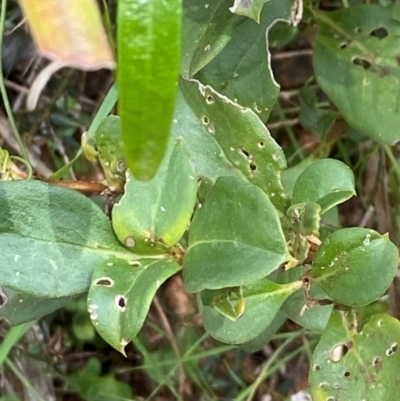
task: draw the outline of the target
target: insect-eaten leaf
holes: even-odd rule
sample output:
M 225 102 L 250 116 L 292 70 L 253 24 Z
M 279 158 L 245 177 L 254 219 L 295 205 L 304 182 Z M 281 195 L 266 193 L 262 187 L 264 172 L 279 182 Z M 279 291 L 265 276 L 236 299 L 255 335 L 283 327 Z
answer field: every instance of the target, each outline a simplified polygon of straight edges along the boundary
M 187 153 L 182 144 L 182 138 L 173 144 L 172 152 L 170 151 L 156 175 L 151 181 L 143 182 L 135 179 L 130 175 L 128 176 L 124 194 L 119 203 L 114 206 L 112 213 L 112 223 L 116 234 L 121 242 L 135 253 L 144 254 L 164 253 L 180 240 L 188 226 L 194 207 L 198 188 L 196 174 Z
M 125 355 L 125 346 L 135 338 L 142 327 L 155 294 L 162 283 L 182 268 L 172 260 L 161 258 L 152 259 L 148 258 L 139 259 L 130 263 L 125 260 L 111 257 L 108 261 L 97 266 L 94 273 L 88 296 L 88 311 L 95 328 L 102 337 L 106 341 L 113 347 Z
M 366 400 L 377 401 L 398 399 L 398 373 L 400 369 L 400 353 L 399 349 L 400 325 L 398 320 L 386 314 L 379 314 L 373 315 L 360 331 L 357 331 L 358 322 L 353 313 L 334 311 L 326 328 L 315 350 L 310 370 L 310 379 L 312 399 L 316 401 L 339 400 Z
M 399 259 L 399 253 L 397 247 L 389 239 L 387 235 L 382 235 L 370 229 L 356 227 L 340 229 L 329 235 L 318 249 L 315 255 L 312 270 L 312 280 L 317 283 L 334 301 L 350 306 L 361 306 L 366 305 L 378 299 L 389 287 L 397 271 Z
M 189 247 L 184 258 L 183 271 L 186 288 L 191 292 L 198 292 L 205 289 L 219 289 L 227 287 L 234 287 L 249 284 L 267 275 L 276 269 L 289 258 L 286 242 L 280 223 L 277 211 L 265 193 L 258 187 L 247 182 L 240 178 L 230 177 L 220 177 L 210 191 L 201 208 L 197 209 L 190 226 L 189 235 Z
M 313 54 L 314 72 L 319 85 L 338 109 L 347 122 L 362 133 L 378 141 L 392 144 L 400 139 L 398 128 L 400 124 L 400 99 L 398 95 L 398 88 L 400 84 L 400 68 L 398 60 L 399 53 L 397 49 L 397 44 L 400 39 L 400 22 L 391 17 L 391 8 L 381 4 L 358 4 L 350 7 L 328 12 L 316 11 L 315 15 L 318 22 L 318 33 Z M 362 102 L 359 100 L 362 93 Z

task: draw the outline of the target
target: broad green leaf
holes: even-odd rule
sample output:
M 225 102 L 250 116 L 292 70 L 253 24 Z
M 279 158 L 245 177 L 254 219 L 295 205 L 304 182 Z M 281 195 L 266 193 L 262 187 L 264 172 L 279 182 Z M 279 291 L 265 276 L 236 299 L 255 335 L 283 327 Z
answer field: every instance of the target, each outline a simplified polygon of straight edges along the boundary
M 321 207 L 321 214 L 338 204 L 343 202 L 355 195 L 354 180 L 354 175 L 350 168 L 342 162 L 332 159 L 323 159 L 313 163 L 302 172 L 298 178 L 293 189 L 292 198 L 292 204 L 307 202 L 313 202 L 318 203 Z
M 39 51 L 45 56 L 58 61 L 60 65 L 69 66 L 85 70 L 91 70 L 103 68 L 113 68 L 115 65 L 112 54 L 103 25 L 97 2 L 93 0 L 70 0 L 66 3 L 58 0 L 20 0 L 20 3 Z
M 200 300 L 200 308 L 202 313 L 204 325 L 206 329 L 212 337 L 224 343 L 239 344 L 250 341 L 260 335 L 273 321 L 283 303 L 291 293 L 297 290 L 302 286 L 302 282 L 300 281 L 285 285 L 280 285 L 272 282 L 266 279 L 262 279 L 255 283 L 243 287 L 243 298 L 246 304 L 246 307 L 242 315 L 237 321 L 233 321 L 222 315 L 211 306 L 204 305 Z
M 122 136 L 127 164 L 134 176 L 140 179 L 149 179 L 153 177 L 163 157 L 167 144 L 173 117 L 177 85 L 180 67 L 181 28 L 182 10 L 181 0 L 143 0 L 139 1 L 125 0 L 118 0 L 118 77 L 120 97 L 118 110 L 121 117 Z
M 186 287 L 191 292 L 198 292 L 204 289 L 216 289 L 239 286 L 251 283 L 266 276 L 277 268 L 289 258 L 285 240 L 276 210 L 269 199 L 261 189 L 239 178 L 229 177 L 220 177 L 210 191 L 202 207 L 196 211 L 190 227 L 189 236 L 189 247 L 184 258 L 184 266 L 183 271 Z
M 229 42 L 217 56 L 194 77 L 199 81 L 212 87 L 218 92 L 244 107 L 250 108 L 259 116 L 262 121 L 266 121 L 278 96 L 280 87 L 274 78 L 271 66 L 268 38 L 269 31 L 278 20 L 290 22 L 293 0 L 268 0 L 262 9 L 260 24 L 250 19 L 245 20 L 241 25 L 236 28 Z
M 398 43 L 400 39 L 400 22 L 391 18 L 390 9 L 376 4 L 358 5 L 332 12 L 316 12 L 319 30 L 316 41 L 314 55 L 314 71 L 319 85 L 332 101 L 349 124 L 375 140 L 389 143 L 393 143 L 400 139 L 398 128 L 400 124 L 400 99 L 398 95 L 398 88 L 400 84 L 400 69 L 398 61 Z
M 327 295 L 317 284 L 313 283 L 308 294 L 308 300 L 306 297 L 304 288 L 297 291 L 290 296 L 282 306 L 281 310 L 287 317 L 303 327 L 314 332 L 322 333 L 326 327 L 333 309 L 333 304 L 329 304 L 329 299 Z M 280 274 L 278 281 L 281 284 L 285 284 L 302 279 L 309 269 L 309 266 L 302 265 L 288 270 Z
M 291 225 L 290 232 L 290 243 L 294 257 L 301 262 L 306 259 L 310 248 L 310 244 L 308 240 L 309 236 L 319 237 L 319 225 L 321 217 L 320 214 L 321 208 L 319 204 L 311 202 L 306 202 L 293 205 L 288 209 L 287 214 L 290 220 Z
M 314 401 L 341 400 L 366 400 L 371 401 L 398 400 L 398 373 L 400 369 L 400 353 L 398 346 L 400 335 L 400 324 L 398 320 L 386 314 L 378 314 L 373 316 L 361 331 L 357 332 L 357 323 L 351 314 L 335 311 L 315 350 L 311 366 L 310 380 L 312 397 Z
M 113 232 L 109 218 L 90 200 L 81 194 L 71 190 L 37 181 L 10 181 L 0 183 L 0 284 L 20 292 L 43 298 L 56 298 L 84 292 L 88 289 L 94 267 L 114 255 L 129 261 L 138 257 L 124 249 L 119 243 Z
M 196 175 L 187 152 L 183 147 L 182 139 L 176 142 L 171 152 L 164 161 L 156 175 L 151 181 L 141 182 L 128 175 L 125 193 L 119 203 L 114 206 L 112 213 L 112 222 L 114 230 L 121 242 L 131 249 L 138 253 L 145 253 L 164 252 L 179 241 L 187 228 L 192 214 L 196 199 L 197 187 Z
M 184 0 L 183 4 L 184 10 L 182 32 L 182 75 L 187 78 L 191 78 L 195 74 L 215 57 L 224 47 L 228 42 L 239 26 L 247 20 L 243 17 L 232 14 L 229 10 L 233 0 Z
M 360 306 L 368 304 L 378 299 L 389 287 L 397 271 L 399 259 L 397 247 L 390 241 L 387 235 L 381 235 L 373 230 L 358 227 L 341 229 L 328 236 L 316 252 L 312 272 L 313 281 L 317 282 L 330 298 L 337 302 L 351 306 Z
M 251 340 L 241 344 L 241 348 L 245 350 L 248 353 L 252 353 L 258 351 L 268 344 L 272 338 L 287 319 L 286 315 L 279 310 L 277 314 L 266 329 L 260 334 L 256 337 Z
M 125 260 L 114 258 L 97 266 L 94 272 L 88 296 L 88 310 L 92 321 L 99 334 L 112 346 L 123 354 L 126 345 L 133 340 L 142 327 L 155 294 L 163 282 L 181 269 L 177 263 L 171 260 L 163 259 L 159 260 L 149 259 L 140 259 L 130 264 Z
M 254 19 L 258 24 L 260 21 L 260 17 L 261 11 L 264 5 L 267 0 L 235 0 L 234 5 L 230 9 L 231 12 L 240 15 L 248 17 Z
M 270 197 L 273 204 L 280 210 L 285 210 L 287 201 L 280 180 L 280 172 L 286 168 L 286 160 L 282 149 L 274 140 L 265 126 L 252 110 L 241 106 L 226 97 L 221 95 L 208 86 L 204 86 L 195 80 L 190 81 L 182 80 L 181 89 L 186 101 L 203 125 L 201 132 L 196 132 L 196 135 L 207 135 L 215 138 L 221 149 L 219 155 L 221 159 L 228 159 L 232 167 L 237 169 L 246 177 L 248 181 L 260 187 Z
M 3 318 L 7 320 L 10 325 L 14 326 L 41 318 L 66 305 L 71 299 L 70 297 L 54 298 L 39 298 L 21 293 L 15 291 L 9 288 L 4 287 L 0 287 L 0 320 Z

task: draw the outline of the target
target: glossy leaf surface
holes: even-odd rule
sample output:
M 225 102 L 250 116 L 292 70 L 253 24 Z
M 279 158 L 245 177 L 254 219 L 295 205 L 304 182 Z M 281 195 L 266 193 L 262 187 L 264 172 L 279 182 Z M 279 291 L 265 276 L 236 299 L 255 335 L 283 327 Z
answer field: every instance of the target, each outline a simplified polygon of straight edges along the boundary
M 161 0 L 145 0 L 141 1 L 119 0 L 118 5 L 118 77 L 120 97 L 119 108 L 126 163 L 136 178 L 147 180 L 153 177 L 163 157 L 168 142 L 174 109 L 177 85 L 180 66 L 182 4 L 180 0 L 165 1 Z

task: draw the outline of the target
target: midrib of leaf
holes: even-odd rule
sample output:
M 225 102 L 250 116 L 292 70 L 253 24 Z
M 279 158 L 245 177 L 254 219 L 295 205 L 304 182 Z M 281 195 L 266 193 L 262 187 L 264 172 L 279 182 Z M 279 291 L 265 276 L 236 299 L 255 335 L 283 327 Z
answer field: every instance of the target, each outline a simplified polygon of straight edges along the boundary
M 109 255 L 113 257 L 119 257 L 125 260 L 134 260 L 143 259 L 144 255 L 138 255 L 128 251 L 118 250 L 112 249 L 98 248 L 91 246 L 87 246 L 58 241 L 47 240 L 26 236 L 4 233 L 6 234 L 2 234 L 2 237 L 13 237 L 22 238 L 28 240 L 32 240 L 39 243 L 48 243 L 52 245 L 58 245 L 58 247 L 71 248 L 77 249 L 88 252 L 93 252 L 99 254 L 104 254 Z M 151 259 L 162 259 L 166 256 L 162 255 L 145 255 L 146 258 Z

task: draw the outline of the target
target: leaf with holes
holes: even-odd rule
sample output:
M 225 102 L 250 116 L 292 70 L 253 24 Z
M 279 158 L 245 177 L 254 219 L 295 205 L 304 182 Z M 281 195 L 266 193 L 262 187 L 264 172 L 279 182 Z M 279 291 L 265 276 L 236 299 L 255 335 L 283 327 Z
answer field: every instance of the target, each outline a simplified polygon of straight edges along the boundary
M 289 258 L 285 237 L 284 237 L 277 212 L 269 199 L 260 188 L 239 178 L 229 177 L 220 177 L 210 191 L 202 207 L 196 211 L 190 227 L 189 236 L 189 247 L 184 258 L 183 272 L 186 286 L 190 292 L 198 292 L 204 289 L 216 289 L 239 286 L 251 283 L 267 275 L 276 269 Z
M 88 310 L 92 321 L 99 334 L 112 346 L 123 354 L 126 345 L 135 338 L 142 327 L 155 294 L 164 281 L 179 271 L 181 267 L 174 261 L 166 259 L 157 259 L 145 258 L 129 263 L 125 260 L 111 257 L 108 261 L 97 266 L 94 273 L 88 296 Z
M 269 0 L 265 4 L 261 14 L 260 25 L 248 18 L 236 28 L 230 40 L 220 53 L 195 76 L 199 81 L 212 87 L 218 92 L 226 96 L 242 106 L 250 108 L 260 117 L 262 121 L 266 121 L 278 96 L 280 87 L 275 80 L 271 67 L 271 58 L 269 50 L 268 36 L 271 28 L 279 21 L 290 22 L 293 0 Z
M 349 124 L 375 140 L 393 144 L 400 139 L 399 129 L 400 121 L 398 88 L 400 84 L 400 72 L 398 43 L 400 39 L 400 22 L 391 18 L 390 7 L 386 7 L 376 4 L 358 5 L 332 12 L 317 11 L 316 16 L 319 28 L 314 53 L 314 65 L 315 75 L 320 86 L 336 106 Z M 362 93 L 362 102 L 359 101 Z
M 248 181 L 260 187 L 270 197 L 273 204 L 280 210 L 285 210 L 287 201 L 280 180 L 280 172 L 286 168 L 286 160 L 282 149 L 274 140 L 265 126 L 252 110 L 241 106 L 226 97 L 221 95 L 208 86 L 204 86 L 194 80 L 190 81 L 182 80 L 181 89 L 187 103 L 203 126 L 198 135 L 209 135 L 216 141 L 220 148 L 218 155 L 221 161 L 228 159 L 232 167 L 238 169 Z M 204 149 L 193 149 L 198 152 Z
M 399 253 L 397 248 L 389 239 L 387 235 L 381 235 L 373 230 L 358 227 L 341 229 L 329 235 L 318 249 L 315 255 L 312 271 L 312 278 L 334 301 L 351 306 L 359 306 L 366 305 L 378 299 L 389 287 L 397 271 L 399 259 Z
M 88 289 L 94 266 L 114 255 L 127 260 L 136 259 L 135 255 L 122 247 L 113 233 L 109 218 L 90 199 L 79 193 L 68 189 L 38 181 L 11 181 L 0 183 L 0 252 L 2 261 L 0 265 L 0 284 L 20 292 L 44 298 L 56 298 L 84 292 Z
M 298 178 L 293 189 L 292 198 L 292 204 L 307 202 L 313 202 L 318 203 L 321 207 L 321 214 L 338 204 L 343 202 L 355 195 L 354 180 L 354 175 L 350 168 L 342 162 L 332 159 L 322 159 L 313 163 L 302 172 Z
M 125 188 L 125 193 L 118 204 L 114 206 L 112 213 L 112 222 L 114 230 L 121 242 L 134 251 L 141 254 L 154 253 L 162 253 L 179 241 L 187 228 L 191 217 L 196 199 L 197 187 L 196 174 L 190 161 L 189 156 L 182 144 L 182 138 L 176 142 L 164 161 L 156 175 L 151 181 L 143 182 L 129 176 Z
M 216 0 L 212 1 L 206 0 L 186 0 L 183 5 L 183 10 L 184 16 L 182 30 L 182 75 L 187 78 L 191 78 L 195 74 L 215 57 L 218 55 L 234 34 L 238 26 L 244 22 L 246 18 L 233 14 L 229 10 L 233 0 Z
M 121 127 L 125 159 L 130 170 L 136 178 L 148 180 L 154 176 L 160 164 L 167 146 L 174 111 L 177 85 L 180 67 L 182 6 L 182 0 L 143 0 L 139 1 L 119 0 L 117 21 L 118 33 L 118 78 L 120 98 L 118 106 L 118 110 L 121 117 Z
M 71 297 L 51 298 L 40 298 L 18 292 L 6 287 L 0 287 L 0 320 L 5 319 L 11 326 L 15 326 L 27 322 L 39 319 L 49 314 L 66 305 L 71 299 Z
M 252 284 L 244 286 L 242 294 L 246 306 L 242 315 L 235 321 L 224 316 L 211 305 L 205 305 L 202 300 L 203 294 L 200 292 L 199 301 L 205 327 L 212 337 L 222 342 L 234 344 L 239 344 L 247 342 L 259 336 L 273 321 L 281 306 L 288 296 L 303 286 L 301 281 L 294 282 L 286 285 L 280 285 L 272 282 L 266 279 L 262 279 Z
M 312 398 L 316 401 L 339 400 L 364 400 L 377 401 L 398 399 L 398 374 L 400 367 L 400 353 L 398 346 L 400 335 L 400 324 L 398 320 L 386 314 L 373 315 L 361 330 L 357 333 L 357 323 L 354 317 L 349 311 L 347 316 L 344 312 L 334 311 L 328 324 L 315 350 L 311 366 L 310 381 Z

